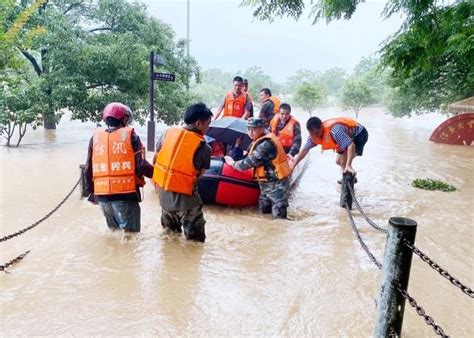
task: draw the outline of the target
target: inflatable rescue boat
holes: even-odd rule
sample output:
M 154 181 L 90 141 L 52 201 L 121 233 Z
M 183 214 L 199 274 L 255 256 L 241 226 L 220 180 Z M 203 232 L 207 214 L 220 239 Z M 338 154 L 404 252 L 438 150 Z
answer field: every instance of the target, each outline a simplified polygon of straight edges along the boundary
M 212 157 L 210 168 L 206 171 L 204 175 L 199 178 L 198 185 L 198 190 L 204 204 L 214 204 L 237 207 L 248 207 L 258 205 L 258 199 L 260 192 L 259 186 L 257 182 L 253 180 L 253 169 L 249 169 L 244 171 L 239 171 L 225 163 L 223 157 Z M 303 160 L 294 170 L 290 178 L 290 188 L 294 184 L 303 171 L 306 162 Z

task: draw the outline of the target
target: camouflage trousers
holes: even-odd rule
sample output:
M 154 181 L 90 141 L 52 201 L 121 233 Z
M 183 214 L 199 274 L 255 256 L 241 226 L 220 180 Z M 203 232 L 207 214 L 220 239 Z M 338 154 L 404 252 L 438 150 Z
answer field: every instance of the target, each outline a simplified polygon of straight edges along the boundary
M 273 218 L 278 218 L 287 219 L 287 213 L 289 190 L 289 180 L 290 179 L 286 178 L 280 181 L 264 183 L 265 182 L 259 182 L 260 189 L 261 191 L 259 199 L 259 208 L 260 212 L 265 213 L 272 213 Z
M 186 239 L 195 241 L 204 242 L 206 237 L 205 232 L 205 224 L 206 222 L 203 216 L 202 205 L 197 207 L 183 211 L 169 211 L 162 207 L 161 223 L 164 228 L 167 228 L 176 233 L 181 233 L 183 228 Z

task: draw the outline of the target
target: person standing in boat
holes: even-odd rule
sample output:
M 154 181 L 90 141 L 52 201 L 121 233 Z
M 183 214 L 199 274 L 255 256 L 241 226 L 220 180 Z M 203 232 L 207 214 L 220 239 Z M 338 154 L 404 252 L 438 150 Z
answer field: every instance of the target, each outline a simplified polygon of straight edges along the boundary
M 215 116 L 215 120 L 219 119 L 223 112 L 223 117 L 229 116 L 239 118 L 248 119 L 250 116 L 252 108 L 252 103 L 247 93 L 243 91 L 243 80 L 241 76 L 236 76 L 233 80 L 233 88 L 226 95 L 217 109 Z
M 365 145 L 368 139 L 368 133 L 365 127 L 354 120 L 349 118 L 340 117 L 327 120 L 323 122 L 317 117 L 311 117 L 307 122 L 306 127 L 309 133 L 309 136 L 306 144 L 296 157 L 292 165 L 292 169 L 306 156 L 310 149 L 320 144 L 323 151 L 331 149 L 337 152 L 336 164 L 340 166 L 342 173 L 351 172 L 354 176 L 357 174 L 356 170 L 352 167 L 352 163 L 355 157 L 362 156 Z M 337 183 L 341 184 L 340 179 Z
M 271 213 L 274 218 L 287 218 L 287 213 L 289 189 L 289 176 L 291 172 L 287 157 L 281 144 L 275 135 L 266 131 L 266 120 L 259 118 L 250 118 L 247 123 L 248 131 L 249 136 L 253 141 L 249 148 L 248 156 L 244 159 L 236 162 L 229 156 L 224 157 L 227 164 L 240 171 L 246 170 L 250 168 L 254 168 L 253 177 L 260 185 L 259 210 L 263 213 Z
M 85 190 L 90 193 L 89 200 L 94 203 L 98 203 L 106 219 L 108 227 L 113 230 L 122 229 L 128 232 L 140 232 L 141 224 L 140 220 L 141 212 L 139 204 L 141 197 L 139 188 L 145 184 L 144 176 L 152 178 L 153 166 L 145 160 L 142 144 L 134 129 L 128 126 L 132 116 L 131 108 L 121 103 L 113 102 L 106 105 L 103 111 L 103 119 L 107 126 L 105 130 L 100 128 L 95 132 L 89 143 L 87 160 L 85 169 L 86 185 Z
M 205 142 L 204 135 L 207 131 L 213 115 L 210 109 L 203 103 L 197 103 L 188 107 L 184 115 L 185 127 L 173 127 L 167 130 L 157 143 L 156 151 L 153 162 L 154 166 L 153 180 L 157 185 L 160 202 L 162 208 L 161 223 L 163 227 L 177 233 L 184 231 L 186 239 L 201 242 L 205 241 L 205 221 L 202 210 L 202 201 L 197 190 L 197 179 L 210 167 L 211 153 L 211 147 Z
M 301 147 L 302 140 L 300 123 L 291 115 L 291 107 L 288 103 L 284 103 L 280 105 L 279 113 L 274 116 L 270 123 L 270 128 L 271 132 L 277 136 L 281 143 L 286 153 L 292 157 L 298 154 Z

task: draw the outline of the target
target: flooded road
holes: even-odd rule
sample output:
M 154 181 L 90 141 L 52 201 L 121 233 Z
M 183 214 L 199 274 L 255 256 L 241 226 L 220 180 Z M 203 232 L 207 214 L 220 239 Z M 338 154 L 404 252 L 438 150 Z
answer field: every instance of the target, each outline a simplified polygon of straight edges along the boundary
M 151 184 L 147 184 L 142 209 L 142 233 L 129 238 L 118 232 L 109 232 L 99 208 L 79 199 L 78 191 L 50 218 L 36 228 L 16 238 L 0 243 L 0 264 L 4 263 L 30 248 L 30 255 L 0 277 L 2 335 L 148 335 L 171 336 L 181 335 L 204 336 L 372 336 L 375 319 L 375 300 L 379 291 L 380 273 L 361 249 L 353 233 L 345 210 L 339 207 L 340 189 L 336 183 L 340 175 L 332 152 L 310 151 L 310 164 L 292 195 L 289 212 L 290 221 L 276 220 L 257 214 L 256 209 L 205 208 L 207 240 L 205 244 L 188 243 L 181 237 L 164 234 L 160 224 L 160 208 Z M 435 114 L 396 120 L 373 108 L 362 112 L 359 120 L 369 130 L 369 140 L 362 157 L 353 162 L 359 178 L 355 192 L 367 214 L 378 224 L 385 225 L 390 216 L 402 216 L 414 219 L 419 223 L 416 244 L 443 267 L 470 287 L 474 287 L 474 147 L 438 145 L 428 141 L 431 132 L 444 118 Z M 95 127 L 64 120 L 55 132 L 29 131 L 20 149 L 1 148 L 1 236 L 15 232 L 41 218 L 61 201 L 78 179 L 78 165 L 85 162 L 88 140 Z M 442 328 L 453 337 L 474 337 L 474 302 L 415 256 L 408 290 Z M 431 328 L 406 304 L 403 334 L 407 337 L 436 336 Z M 364 240 L 376 257 L 382 260 L 386 236 L 371 228 L 354 212 Z M 444 180 L 460 189 L 451 193 L 423 191 L 410 186 L 414 178 L 429 178 Z M 339 115 L 335 107 L 320 115 L 323 119 Z M 146 145 L 145 127 L 137 130 Z M 308 115 L 297 114 L 303 126 Z

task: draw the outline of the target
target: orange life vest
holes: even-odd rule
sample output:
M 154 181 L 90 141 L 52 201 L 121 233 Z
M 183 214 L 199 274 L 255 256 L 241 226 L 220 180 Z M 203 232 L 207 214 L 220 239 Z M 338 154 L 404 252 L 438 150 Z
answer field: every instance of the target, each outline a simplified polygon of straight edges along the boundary
M 132 146 L 131 137 L 134 128 L 124 127 L 111 132 L 100 129 L 95 132 L 93 138 L 92 170 L 93 174 L 94 190 L 94 194 L 99 195 L 108 195 L 130 193 L 136 192 L 136 186 L 141 184 L 135 174 L 135 152 Z
M 273 111 L 275 114 L 279 112 L 279 107 L 280 109 L 281 102 L 279 98 L 275 96 L 270 96 L 269 100 L 270 99 L 274 104 L 274 108 Z
M 250 145 L 249 154 L 251 154 L 257 145 L 266 139 L 270 140 L 275 146 L 277 150 L 277 155 L 272 161 L 276 175 L 279 180 L 283 179 L 291 174 L 291 170 L 288 161 L 287 156 L 280 142 L 276 136 L 271 133 L 269 133 L 262 136 L 256 140 Z M 261 166 L 255 167 L 253 176 L 256 181 L 263 182 L 268 182 L 267 172 L 262 164 Z
M 245 114 L 245 108 L 247 100 L 247 94 L 243 91 L 239 96 L 235 97 L 233 91 L 229 91 L 226 96 L 224 104 L 224 108 L 223 117 L 228 116 L 240 118 Z
M 295 118 L 291 116 L 289 121 L 286 124 L 282 130 L 278 131 L 277 129 L 280 119 L 278 115 L 275 115 L 271 122 L 270 121 L 271 132 L 277 136 L 281 143 L 284 148 L 289 148 L 293 145 L 294 137 L 294 128 L 297 122 Z
M 322 148 L 322 150 L 326 150 L 330 149 L 337 150 L 340 148 L 339 147 L 332 137 L 331 134 L 331 129 L 333 125 L 337 124 L 341 124 L 348 128 L 350 132 L 357 126 L 357 122 L 355 120 L 347 118 L 335 118 L 324 121 L 322 125 L 323 129 L 323 133 L 321 138 L 311 136 L 313 143 L 317 145 L 320 144 Z
M 157 155 L 156 162 L 154 166 L 154 171 L 152 180 L 164 190 L 188 195 L 192 195 L 198 176 L 198 171 L 194 166 L 193 160 L 195 152 L 204 140 L 203 136 L 195 132 L 189 131 L 181 127 L 172 127 L 167 131 L 161 148 Z

